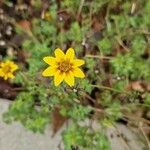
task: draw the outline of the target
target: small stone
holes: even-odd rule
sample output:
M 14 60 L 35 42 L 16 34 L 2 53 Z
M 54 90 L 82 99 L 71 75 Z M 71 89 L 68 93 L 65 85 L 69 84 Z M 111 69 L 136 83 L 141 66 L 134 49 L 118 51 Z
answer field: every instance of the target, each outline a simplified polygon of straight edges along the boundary
M 97 70 L 95 70 L 95 73 L 98 74 L 100 72 Z
M 11 30 L 6 30 L 6 35 L 10 36 L 12 34 Z
M 59 19 L 61 21 L 63 21 L 63 17 L 60 16 Z
M 11 31 L 13 29 L 11 25 L 9 25 L 6 27 L 8 28 L 6 29 Z
M 6 44 L 6 43 L 4 40 L 0 40 L 0 46 L 5 46 Z
M 15 9 L 17 10 L 15 11 L 21 11 L 29 9 L 27 8 L 29 7 L 25 4 L 21 4 L 23 5 L 17 5 Z
M 86 44 L 86 39 L 83 39 L 82 41 L 82 45 L 85 46 Z
M 4 20 L 4 15 L 2 14 L 0 14 L 0 19 L 3 20 Z
M 14 55 L 14 49 L 11 47 L 10 46 L 7 50 L 7 55 L 11 57 L 15 56 Z
M 77 89 L 73 89 L 73 90 L 76 94 L 77 90 Z
M 119 76 L 117 76 L 117 80 L 121 80 L 121 77 Z

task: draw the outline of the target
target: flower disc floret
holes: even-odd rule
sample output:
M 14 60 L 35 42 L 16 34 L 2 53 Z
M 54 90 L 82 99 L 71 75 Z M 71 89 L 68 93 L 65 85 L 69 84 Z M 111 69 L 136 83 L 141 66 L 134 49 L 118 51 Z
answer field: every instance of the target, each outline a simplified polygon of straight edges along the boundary
M 68 60 L 61 60 L 63 61 L 58 62 L 58 68 L 56 68 L 62 72 L 62 73 L 65 72 L 66 73 L 72 70 L 73 64 Z

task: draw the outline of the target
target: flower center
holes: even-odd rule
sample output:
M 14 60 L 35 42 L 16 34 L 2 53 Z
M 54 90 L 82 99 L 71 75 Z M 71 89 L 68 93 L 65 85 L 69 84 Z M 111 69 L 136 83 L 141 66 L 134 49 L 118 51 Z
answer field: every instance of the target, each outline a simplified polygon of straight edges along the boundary
M 6 65 L 6 66 L 2 68 L 2 69 L 5 74 L 9 74 L 7 73 L 11 72 L 11 67 L 8 65 Z
M 62 72 L 67 72 L 71 70 L 72 69 L 72 65 L 68 60 L 64 60 L 58 63 L 58 69 Z

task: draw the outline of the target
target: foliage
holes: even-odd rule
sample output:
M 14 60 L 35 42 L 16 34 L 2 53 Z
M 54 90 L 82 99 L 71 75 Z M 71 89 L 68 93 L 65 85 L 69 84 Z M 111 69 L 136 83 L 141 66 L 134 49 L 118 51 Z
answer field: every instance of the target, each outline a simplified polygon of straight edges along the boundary
M 84 150 L 110 150 L 110 144 L 106 136 L 104 129 L 100 130 L 94 130 L 86 125 L 83 126 L 79 124 L 87 119 L 92 120 L 94 117 L 103 129 L 103 127 L 113 126 L 118 119 L 122 118 L 124 109 L 131 111 L 127 106 L 137 104 L 150 106 L 150 95 L 147 89 L 142 93 L 131 88 L 132 81 L 150 82 L 150 67 L 149 50 L 150 40 L 149 36 L 150 19 L 150 1 L 144 0 L 125 0 L 96 0 L 92 1 L 72 0 L 66 0 L 59 2 L 52 0 L 47 12 L 51 15 L 51 20 L 47 20 L 43 18 L 38 18 L 34 17 L 31 22 L 32 28 L 28 32 L 16 25 L 17 34 L 27 34 L 28 38 L 22 44 L 21 49 L 29 55 L 26 59 L 27 68 L 24 64 L 20 64 L 20 70 L 17 74 L 13 83 L 20 85 L 24 89 L 18 95 L 16 99 L 10 106 L 9 110 L 4 115 L 4 120 L 8 123 L 15 121 L 19 121 L 27 128 L 35 132 L 44 132 L 45 126 L 52 121 L 54 111 L 59 108 L 61 116 L 71 119 L 72 123 L 69 127 L 63 134 L 63 138 L 65 150 L 79 149 Z M 71 88 L 64 84 L 58 87 L 55 87 L 51 78 L 43 78 L 41 74 L 44 70 L 46 66 L 42 58 L 49 55 L 54 55 L 54 50 L 59 47 L 65 51 L 68 47 L 73 47 L 76 51 L 76 56 L 87 61 L 83 69 L 86 75 L 86 79 L 77 79 L 75 86 Z M 40 9 L 40 2 L 34 8 Z M 134 3 L 136 6 L 135 10 L 131 10 Z M 7 1 L 7 6 L 11 1 Z M 138 98 L 138 102 L 134 101 Z M 142 103 L 139 102 L 142 98 Z
M 82 126 L 75 124 L 71 125 L 63 134 L 63 138 L 65 146 L 65 150 L 71 150 L 76 147 L 79 149 L 84 150 L 92 150 L 90 149 L 96 150 L 101 149 L 106 150 L 110 150 L 110 148 L 108 140 L 104 134 L 100 132 L 92 131 L 89 130 L 87 126 L 82 127 Z

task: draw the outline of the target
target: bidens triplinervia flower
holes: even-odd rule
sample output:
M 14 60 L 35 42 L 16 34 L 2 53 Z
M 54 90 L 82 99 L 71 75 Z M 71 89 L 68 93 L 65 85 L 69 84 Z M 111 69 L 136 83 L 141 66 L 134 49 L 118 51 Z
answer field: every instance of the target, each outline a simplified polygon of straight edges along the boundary
M 8 60 L 5 62 L 0 62 L 0 77 L 4 78 L 4 80 L 6 80 L 10 78 L 11 79 L 13 79 L 15 76 L 12 74 L 18 69 L 18 65 L 17 65 L 13 62 Z
M 73 86 L 74 84 L 74 77 L 83 78 L 85 77 L 84 73 L 82 71 L 79 67 L 85 63 L 84 60 L 78 59 L 75 58 L 75 54 L 74 49 L 70 48 L 67 51 L 65 55 L 64 53 L 61 49 L 57 48 L 55 51 L 55 57 L 48 56 L 43 59 L 46 63 L 50 65 L 47 69 L 43 71 L 42 75 L 46 77 L 50 76 L 54 76 L 54 82 L 55 86 L 57 86 L 64 80 L 69 86 Z

